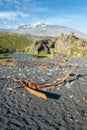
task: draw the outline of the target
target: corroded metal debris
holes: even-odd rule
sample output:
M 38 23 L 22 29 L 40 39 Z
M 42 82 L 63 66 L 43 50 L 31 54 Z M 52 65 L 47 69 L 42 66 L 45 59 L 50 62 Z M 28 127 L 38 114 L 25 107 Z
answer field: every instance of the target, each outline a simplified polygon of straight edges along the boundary
M 13 81 L 16 82 L 20 83 L 20 86 L 15 86 L 14 89 L 20 88 L 24 88 L 31 93 L 37 96 L 46 100 L 47 100 L 47 96 L 41 92 L 37 90 L 39 90 L 47 88 L 51 88 L 58 87 L 59 84 L 61 84 L 66 81 L 66 80 L 72 73 L 77 67 L 78 66 L 74 66 L 72 69 L 68 70 L 65 76 L 63 76 L 59 82 L 54 84 L 48 84 L 38 85 L 33 82 L 35 81 L 31 79 L 27 80 L 24 80 L 13 78 Z

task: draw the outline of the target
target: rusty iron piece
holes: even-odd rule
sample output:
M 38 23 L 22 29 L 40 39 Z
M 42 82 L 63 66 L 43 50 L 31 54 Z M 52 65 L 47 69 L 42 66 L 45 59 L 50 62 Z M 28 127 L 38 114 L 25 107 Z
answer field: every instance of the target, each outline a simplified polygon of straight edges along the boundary
M 27 90 L 31 93 L 46 100 L 47 98 L 47 96 L 41 92 L 38 92 L 38 90 L 42 89 L 51 88 L 58 87 L 58 85 L 59 85 L 66 81 L 66 80 L 72 73 L 77 67 L 78 66 L 74 66 L 72 69 L 68 70 L 65 76 L 63 76 L 59 82 L 54 84 L 48 84 L 38 85 L 33 82 L 35 81 L 31 79 L 27 80 L 24 80 L 13 78 L 13 81 L 16 82 L 20 83 L 21 86 L 15 86 L 14 89 L 21 88 L 25 88 Z
M 64 63 L 68 61 L 67 59 L 62 59 L 58 61 Z
M 32 94 L 36 95 L 37 96 L 46 100 L 47 100 L 47 96 L 44 94 L 35 90 L 30 88 L 26 86 L 24 88 Z
M 24 88 L 31 93 L 37 96 L 46 100 L 47 100 L 47 96 L 44 94 L 40 92 L 37 91 L 35 91 L 39 89 L 39 86 L 33 83 L 35 82 L 32 80 L 28 80 L 30 81 L 26 80 L 21 81 L 23 80 L 19 80 L 15 78 L 13 78 L 13 81 L 18 82 L 22 85 L 20 86 L 15 86 L 14 89 L 21 88 L 21 87 Z
M 49 67 L 45 65 L 42 65 L 37 67 L 40 69 L 47 69 Z
M 72 73 L 77 67 L 78 66 L 74 66 L 72 69 L 68 70 L 66 75 L 62 77 L 59 83 L 61 84 L 62 83 L 66 81 L 66 80 Z

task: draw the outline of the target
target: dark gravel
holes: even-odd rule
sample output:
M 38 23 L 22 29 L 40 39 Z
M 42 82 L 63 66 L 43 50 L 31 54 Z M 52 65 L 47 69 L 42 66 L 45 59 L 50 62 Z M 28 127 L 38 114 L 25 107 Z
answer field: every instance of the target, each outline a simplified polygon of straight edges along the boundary
M 24 59 L 16 59 L 15 66 L 0 66 L 0 130 L 87 130 L 87 58 L 74 58 L 70 59 L 66 58 L 68 60 L 66 63 L 62 63 L 59 61 L 63 58 L 61 56 L 60 58 L 46 59 L 48 58 L 38 59 L 28 59 L 30 60 Z M 61 78 L 63 76 L 66 74 L 67 70 L 71 69 L 74 65 L 78 66 L 78 67 L 73 73 L 66 81 L 66 83 L 64 83 L 55 88 L 49 89 L 44 89 L 43 92 L 44 93 L 48 96 L 48 100 L 47 101 L 37 97 L 37 96 L 31 94 L 24 89 L 20 88 L 22 89 L 13 90 L 13 86 L 18 85 L 12 81 L 12 78 L 27 79 L 34 79 L 36 84 L 51 83 L 57 83 Z M 45 69 L 38 68 L 42 65 L 45 65 L 49 67 Z M 61 64 L 65 64 L 62 68 Z

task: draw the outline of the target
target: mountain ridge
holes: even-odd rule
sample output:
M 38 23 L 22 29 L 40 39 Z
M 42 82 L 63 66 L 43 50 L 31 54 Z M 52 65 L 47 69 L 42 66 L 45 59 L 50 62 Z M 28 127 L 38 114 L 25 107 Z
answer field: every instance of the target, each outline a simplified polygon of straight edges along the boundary
M 74 32 L 75 35 L 80 38 L 87 39 L 87 34 L 85 34 L 77 30 L 70 27 L 57 25 L 58 24 L 52 24 L 41 22 L 34 24 L 29 24 L 20 26 L 16 29 L 6 29 L 8 30 L 4 29 L 1 29 L 0 31 L 8 32 L 13 33 L 22 34 L 26 34 L 38 36 L 44 36 L 55 37 L 59 37 L 62 33 L 66 34 L 70 34 L 70 33 Z

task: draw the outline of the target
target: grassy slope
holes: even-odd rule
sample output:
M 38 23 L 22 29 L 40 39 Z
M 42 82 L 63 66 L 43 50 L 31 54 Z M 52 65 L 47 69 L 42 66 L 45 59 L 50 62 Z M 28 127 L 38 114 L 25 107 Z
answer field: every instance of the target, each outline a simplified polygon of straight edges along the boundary
M 87 56 L 87 40 L 83 39 L 80 39 L 74 36 L 74 34 L 72 35 L 73 34 L 69 35 L 61 35 L 56 41 L 55 48 L 55 52 L 60 54 L 63 55 L 75 57 L 76 56 L 77 58 L 78 54 L 80 56 Z
M 26 36 L 22 36 L 22 35 L 16 35 L 16 34 L 7 34 L 7 33 L 3 33 L 3 35 L 2 34 L 0 35 L 0 48 L 6 49 L 7 47 L 8 49 L 13 49 L 14 47 L 15 49 L 20 50 L 24 49 L 25 47 L 30 46 L 32 44 L 32 40 L 30 40 L 30 39 L 26 38 Z M 2 35 L 2 36 L 1 36 Z
M 55 47 L 53 48 L 51 48 L 51 54 L 48 55 L 47 53 L 47 55 L 43 54 L 44 53 L 38 55 L 38 57 L 43 57 L 47 56 L 48 57 L 55 54 L 60 55 L 73 56 L 71 57 L 76 56 L 78 56 L 78 54 L 81 56 L 87 56 L 87 40 L 81 39 L 76 38 L 74 35 L 68 36 L 70 35 L 61 35 L 59 38 L 55 39 Z M 35 37 L 33 41 L 31 40 L 32 38 L 31 39 L 29 35 L 29 37 L 26 35 L 19 35 L 15 34 L 1 33 L 0 31 L 0 52 L 4 52 L 5 49 L 13 49 L 15 48 L 17 50 L 21 50 L 23 51 L 24 49 L 24 53 L 28 53 L 28 54 L 32 52 L 29 50 L 33 49 L 34 51 L 34 47 L 32 43 L 33 43 L 35 39 Z M 70 51 L 70 55 L 69 53 Z M 35 51 L 34 52 L 35 54 Z

